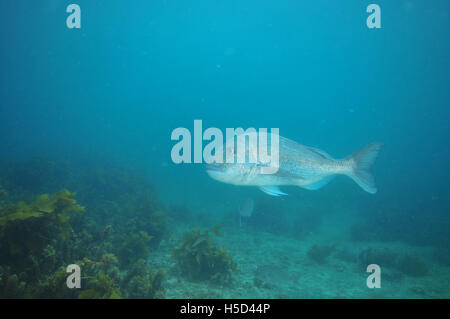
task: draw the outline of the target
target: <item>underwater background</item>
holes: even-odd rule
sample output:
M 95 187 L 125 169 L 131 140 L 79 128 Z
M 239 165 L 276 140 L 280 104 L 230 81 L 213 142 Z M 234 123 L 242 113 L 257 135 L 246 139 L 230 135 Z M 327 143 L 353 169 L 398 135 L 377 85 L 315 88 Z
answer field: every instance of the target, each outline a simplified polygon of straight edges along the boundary
M 0 2 L 0 224 L 0 298 L 450 298 L 450 236 L 449 103 L 450 39 L 448 30 L 450 7 L 449 1 L 375 1 L 381 8 L 381 29 L 366 28 L 368 1 L 151 0 L 122 1 L 4 0 Z M 193 132 L 194 119 L 202 119 L 204 128 L 279 128 L 281 135 L 302 144 L 322 149 L 340 159 L 375 141 L 385 143 L 373 168 L 378 192 L 371 196 L 346 177 L 338 177 L 322 189 L 311 191 L 296 187 L 281 187 L 289 196 L 272 197 L 253 187 L 241 187 L 220 183 L 208 177 L 202 164 L 173 164 L 170 155 L 174 142 L 170 138 L 173 129 L 184 126 Z M 67 265 L 76 263 L 82 268 L 82 289 L 70 289 L 66 287 Z M 72 2 L 81 5 L 81 29 L 66 28 L 66 7 Z M 368 289 L 366 266 L 373 263 L 381 266 L 381 288 Z M 249 216 L 240 216 L 239 209 L 250 198 L 254 205 Z

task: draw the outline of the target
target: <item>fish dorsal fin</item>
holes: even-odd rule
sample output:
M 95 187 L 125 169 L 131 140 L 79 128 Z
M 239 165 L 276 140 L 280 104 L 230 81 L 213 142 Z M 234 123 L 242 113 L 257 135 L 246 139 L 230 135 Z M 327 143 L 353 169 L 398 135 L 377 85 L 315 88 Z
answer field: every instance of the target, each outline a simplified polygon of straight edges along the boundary
M 334 177 L 335 176 L 328 176 L 318 181 L 308 185 L 302 187 L 309 190 L 317 190 L 321 188 L 330 182 Z
M 309 147 L 308 145 L 307 149 L 319 156 L 325 159 L 332 159 L 332 158 L 329 154 L 322 150 L 312 147 Z
M 288 195 L 280 190 L 278 186 L 262 186 L 261 185 L 260 190 L 269 195 L 273 196 L 277 196 Z

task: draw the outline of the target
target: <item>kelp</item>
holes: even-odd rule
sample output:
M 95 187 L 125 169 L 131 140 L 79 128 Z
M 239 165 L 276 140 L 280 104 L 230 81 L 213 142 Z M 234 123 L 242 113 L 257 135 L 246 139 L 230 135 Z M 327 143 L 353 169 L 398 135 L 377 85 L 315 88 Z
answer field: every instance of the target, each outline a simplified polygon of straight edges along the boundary
M 60 242 L 66 241 L 71 231 L 70 218 L 69 212 L 80 213 L 84 211 L 84 208 L 78 204 L 74 198 L 75 194 L 64 189 L 52 195 L 44 194 L 37 197 L 32 203 L 28 204 L 22 201 L 8 204 L 0 208 L 0 264 L 5 264 L 23 270 L 29 267 L 27 272 L 32 272 L 38 274 L 43 266 L 39 265 L 39 260 L 45 252 L 44 248 L 52 242 L 56 240 Z
M 74 198 L 75 194 L 64 189 L 52 195 L 44 194 L 37 197 L 38 198 L 29 205 L 22 201 L 15 203 L 1 209 L 0 212 L 0 226 L 4 226 L 11 222 L 20 221 L 32 218 L 48 217 L 61 224 L 68 222 L 68 216 L 63 213 L 69 211 L 78 213 L 84 211 L 84 207 L 78 205 Z
M 165 270 L 152 271 L 148 266 L 144 259 L 140 259 L 132 265 L 122 277 L 117 267 L 118 260 L 112 253 L 104 254 L 101 261 L 95 261 L 85 258 L 77 263 L 85 271 L 82 279 L 84 287 L 78 295 L 78 299 L 106 299 L 129 298 L 164 298 L 164 290 L 162 283 L 165 276 Z
M 153 237 L 144 231 L 138 231 L 138 232 L 130 234 L 126 236 L 122 243 L 118 247 L 117 252 L 123 266 L 129 265 L 142 258 L 147 258 L 150 252 L 149 243 Z
M 161 209 L 154 207 L 155 204 L 151 198 L 145 196 L 132 199 L 130 198 L 129 204 L 125 206 L 126 210 L 119 218 L 115 227 L 118 234 L 114 239 L 114 243 L 113 248 L 118 257 L 121 262 L 122 266 L 127 266 L 142 258 L 144 259 L 148 257 L 152 249 L 156 248 L 160 245 L 161 241 L 169 238 L 169 234 L 168 222 L 170 219 Z
M 163 210 L 157 194 L 150 186 L 148 180 L 143 174 L 125 169 L 103 169 L 99 174 L 89 176 L 92 172 L 82 172 L 59 170 L 55 163 L 54 171 L 59 173 L 47 175 L 49 170 L 44 169 L 36 173 L 21 166 L 22 178 L 16 176 L 17 169 L 10 170 L 0 184 L 8 186 L 8 192 L 0 186 L 0 298 L 163 298 L 165 293 L 163 283 L 166 271 L 162 269 L 154 269 L 147 264 L 153 247 L 158 247 L 161 241 L 168 238 L 169 232 L 168 217 Z M 69 289 L 66 284 L 67 273 L 65 268 L 70 264 L 78 264 L 81 269 L 81 289 Z M 65 189 L 53 194 L 49 193 L 34 197 L 36 190 L 47 190 L 64 185 L 67 180 L 71 181 L 70 185 L 75 185 L 78 191 L 77 200 L 75 194 Z M 86 213 L 80 214 L 85 210 L 77 201 L 81 200 L 90 210 Z M 25 185 L 30 175 L 36 176 L 29 187 Z M 43 187 L 40 180 L 49 180 Z M 66 173 L 71 176 L 61 176 Z
M 237 271 L 237 265 L 233 260 L 232 256 L 222 247 L 214 247 L 212 238 L 208 234 L 213 233 L 218 236 L 223 236 L 219 231 L 219 227 L 214 227 L 202 232 L 197 228 L 185 234 L 180 248 L 173 250 L 172 256 L 176 261 L 182 273 L 186 276 L 188 280 L 197 281 L 209 280 L 210 281 L 230 281 L 232 272 Z
M 120 291 L 116 285 L 115 281 L 109 276 L 103 272 L 99 272 L 96 277 L 94 277 L 91 284 L 90 283 L 91 288 L 81 291 L 77 298 L 81 299 L 121 299 L 122 297 Z
M 157 271 L 153 271 L 148 267 L 147 263 L 143 258 L 134 263 L 121 282 L 121 290 L 124 291 L 127 298 L 146 298 L 159 299 L 164 297 L 164 289 L 162 284 L 166 273 L 164 269 L 160 269 Z

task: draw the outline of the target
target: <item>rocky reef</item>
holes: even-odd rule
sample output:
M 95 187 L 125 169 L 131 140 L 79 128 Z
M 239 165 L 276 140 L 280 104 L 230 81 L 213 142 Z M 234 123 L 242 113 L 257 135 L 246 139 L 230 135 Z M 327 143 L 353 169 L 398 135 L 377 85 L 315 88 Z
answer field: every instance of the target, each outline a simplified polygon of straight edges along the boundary
M 0 298 L 163 298 L 165 271 L 149 265 L 148 258 L 161 242 L 169 237 L 168 217 L 165 213 L 156 192 L 146 181 L 133 171 L 122 168 L 107 170 L 103 168 L 92 169 L 88 172 L 70 170 L 67 165 L 58 166 L 40 159 L 27 165 L 17 164 L 0 168 L 0 175 L 4 186 L 0 186 Z M 67 275 L 66 267 L 71 264 L 80 265 L 82 289 L 69 289 L 66 284 Z M 57 187 L 62 189 L 51 194 L 32 194 L 34 189 L 51 189 Z M 65 181 L 77 190 L 77 194 L 64 188 Z M 76 181 L 70 176 L 80 176 Z

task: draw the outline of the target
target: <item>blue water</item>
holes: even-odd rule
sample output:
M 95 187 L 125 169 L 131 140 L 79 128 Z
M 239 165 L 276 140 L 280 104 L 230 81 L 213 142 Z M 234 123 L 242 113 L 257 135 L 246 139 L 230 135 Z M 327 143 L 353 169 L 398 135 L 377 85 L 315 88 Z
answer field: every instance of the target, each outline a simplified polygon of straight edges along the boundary
M 298 257 L 306 262 L 295 269 L 296 259 L 289 261 L 293 269 L 310 275 L 316 275 L 305 252 L 315 243 L 340 242 L 320 271 L 333 277 L 337 264 L 344 263 L 344 277 L 360 278 L 361 287 L 352 295 L 354 280 L 340 282 L 340 292 L 326 294 L 330 288 L 320 281 L 306 294 L 280 288 L 251 288 L 249 294 L 242 293 L 236 282 L 250 276 L 259 265 L 242 266 L 243 271 L 222 297 L 373 297 L 373 291 L 365 286 L 365 269 L 339 259 L 339 249 L 360 252 L 368 247 L 379 246 L 398 252 L 409 251 L 428 265 L 428 273 L 411 279 L 408 273 L 391 287 L 388 278 L 374 296 L 385 298 L 448 298 L 450 290 L 450 204 L 448 139 L 450 135 L 448 75 L 450 70 L 449 1 L 376 1 L 381 8 L 382 29 L 369 29 L 366 25 L 368 1 L 236 1 L 181 1 L 173 0 L 135 1 L 59 1 L 55 0 L 21 1 L 4 0 L 0 4 L 0 84 L 0 160 L 21 163 L 40 156 L 53 163 L 66 163 L 73 168 L 72 177 L 98 166 L 114 165 L 133 169 L 152 184 L 167 212 L 174 205 L 184 205 L 192 214 L 187 223 L 200 228 L 226 221 L 222 242 L 238 262 L 247 253 L 236 244 L 241 235 L 256 253 L 272 235 L 277 242 L 287 241 L 272 254 L 282 259 L 293 255 L 291 247 L 299 247 Z M 253 187 L 234 186 L 211 180 L 199 164 L 174 164 L 169 155 L 175 142 L 170 139 L 172 130 L 183 126 L 192 131 L 195 119 L 202 119 L 204 128 L 279 128 L 281 135 L 302 144 L 319 148 L 340 159 L 373 142 L 385 143 L 373 168 L 378 191 L 375 195 L 366 193 L 347 177 L 339 177 L 320 190 L 310 191 L 296 187 L 281 187 L 289 196 L 275 199 Z M 44 184 L 38 182 L 27 190 L 35 196 L 65 187 L 77 192 L 83 192 L 82 182 Z M 239 207 L 249 196 L 255 200 L 255 212 L 243 231 L 237 224 Z M 81 6 L 82 29 L 67 29 L 65 7 L 72 2 Z M 177 276 L 175 270 L 167 275 L 166 297 L 189 297 L 186 291 L 171 292 L 170 280 Z M 186 221 L 175 214 L 170 226 L 183 234 Z M 87 206 L 87 214 L 100 223 L 101 217 Z M 270 211 L 270 217 L 256 214 L 262 206 Z M 303 215 L 297 230 L 290 223 Z M 7 191 L 12 194 L 19 184 Z M 175 240 L 182 238 L 175 232 Z M 316 226 L 315 218 L 322 221 Z

